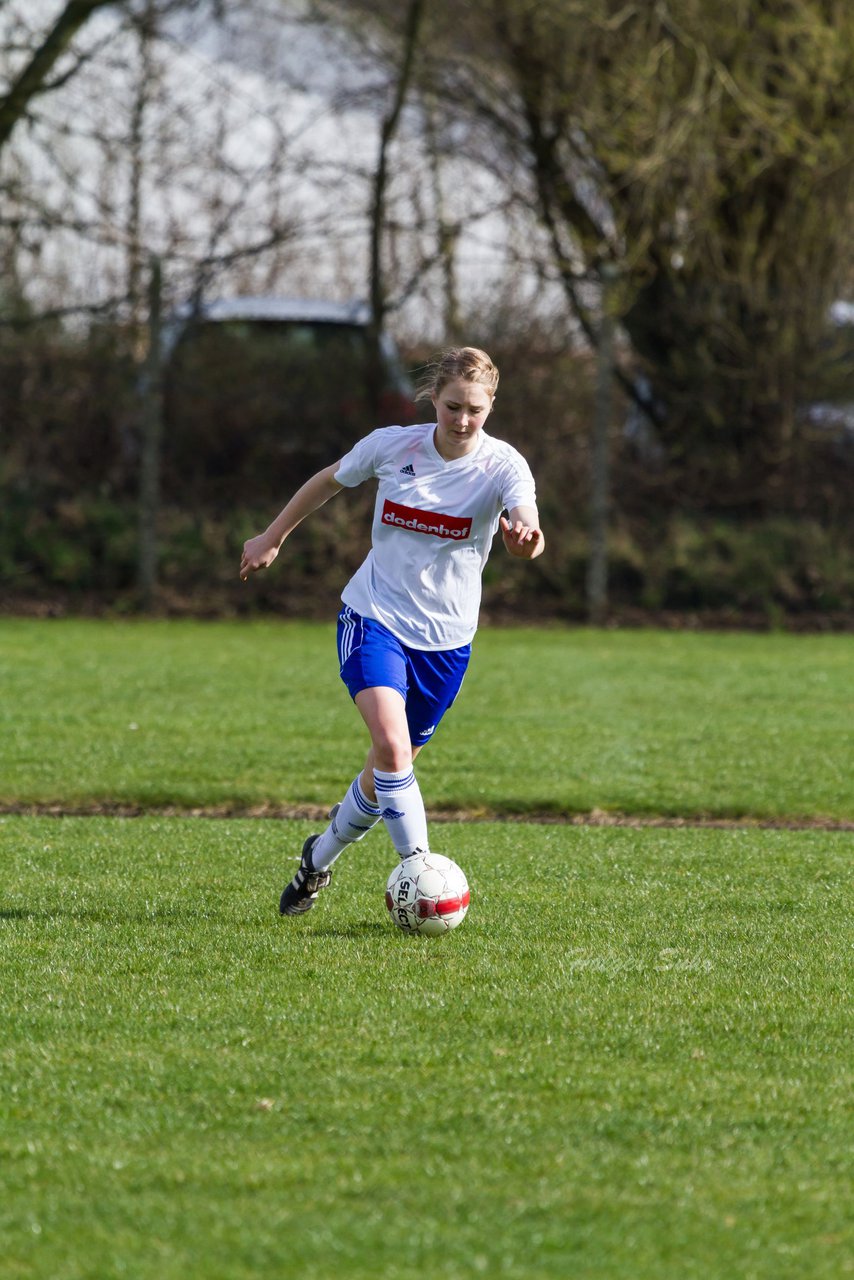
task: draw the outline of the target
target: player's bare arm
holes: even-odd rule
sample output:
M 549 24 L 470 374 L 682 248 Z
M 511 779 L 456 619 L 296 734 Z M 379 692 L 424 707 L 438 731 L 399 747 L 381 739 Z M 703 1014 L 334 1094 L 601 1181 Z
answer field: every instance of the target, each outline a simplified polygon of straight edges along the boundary
M 283 543 L 292 531 L 309 515 L 338 493 L 343 488 L 334 478 L 341 462 L 337 462 L 313 475 L 295 494 L 267 529 L 261 534 L 245 542 L 240 567 L 240 577 L 244 582 L 250 574 L 269 567 L 276 558 Z
M 545 545 L 544 536 L 539 526 L 539 517 L 536 507 L 518 506 L 511 510 L 508 517 L 500 516 L 500 522 L 503 541 L 507 552 L 517 558 L 534 559 L 543 552 Z

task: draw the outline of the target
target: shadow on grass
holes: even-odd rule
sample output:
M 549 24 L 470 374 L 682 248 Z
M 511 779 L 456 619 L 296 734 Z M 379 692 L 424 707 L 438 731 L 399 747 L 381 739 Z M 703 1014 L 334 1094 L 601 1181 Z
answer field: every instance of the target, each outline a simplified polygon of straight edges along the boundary
M 320 937 L 357 938 L 374 937 L 380 934 L 388 935 L 390 931 L 388 925 L 381 921 L 360 921 L 345 925 L 323 924 L 316 924 L 311 930 L 311 936 Z
M 63 920 L 121 926 L 132 924 L 185 924 L 200 918 L 209 921 L 228 918 L 209 909 L 201 912 L 179 907 L 169 907 L 160 909 L 137 911 L 117 910 L 113 908 L 91 909 L 77 907 L 31 908 L 22 907 L 18 908 L 0 908 L 0 921 L 38 921 L 45 922 Z
M 14 907 L 0 908 L 0 921 L 37 921 L 44 922 L 63 920 L 120 926 L 133 925 L 185 924 L 189 919 L 196 921 L 201 917 L 207 920 L 220 919 L 227 925 L 229 918 L 208 910 L 202 913 L 177 906 L 166 906 L 161 908 L 141 911 L 130 911 L 107 908 L 101 910 L 76 907 L 33 908 L 27 907 Z M 318 938 L 364 939 L 384 936 L 405 941 L 405 935 L 382 920 L 365 920 L 342 924 L 312 922 L 304 936 Z

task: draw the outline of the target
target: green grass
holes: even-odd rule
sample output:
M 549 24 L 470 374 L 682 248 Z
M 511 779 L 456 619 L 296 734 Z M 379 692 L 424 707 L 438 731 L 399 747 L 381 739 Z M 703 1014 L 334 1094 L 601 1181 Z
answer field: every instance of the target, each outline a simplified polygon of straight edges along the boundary
M 309 827 L 306 823 L 175 817 L 29 817 L 0 814 L 0 1275 L 11 1280 L 400 1280 L 418 1273 L 517 1280 L 838 1280 L 854 1271 L 851 1209 L 852 834 L 845 830 L 602 829 L 527 822 L 434 824 L 434 845 L 463 863 L 474 902 L 463 927 L 439 942 L 404 938 L 387 920 L 381 893 L 394 856 L 382 831 L 341 860 L 332 889 L 306 920 L 279 920 L 275 903 Z M 518 630 L 482 632 L 458 705 L 418 764 L 428 806 L 519 814 L 610 809 L 631 813 L 852 820 L 851 638 Z M 226 806 L 330 803 L 341 796 L 366 744 L 337 674 L 332 627 L 304 624 L 46 623 L 0 620 L 0 804 Z
M 851 1271 L 850 838 L 843 833 L 760 831 L 611 831 L 517 824 L 443 825 L 439 844 L 467 866 L 474 902 L 463 927 L 444 941 L 408 940 L 386 921 L 381 892 L 392 858 L 381 832 L 342 861 L 332 890 L 305 921 L 279 921 L 274 904 L 289 861 L 308 829 L 303 823 L 187 820 L 0 818 L 4 875 L 0 927 L 4 1027 L 0 1049 L 0 1240 L 4 1277 L 244 1280 L 285 1276 L 395 1280 L 427 1271 L 447 1277 L 738 1278 L 835 1280 Z
M 458 704 L 418 762 L 428 806 L 504 813 L 618 811 L 641 814 L 853 818 L 854 639 L 846 635 L 804 636 L 517 629 L 481 632 Z M 305 624 L 105 623 L 2 620 L 0 626 L 0 803 L 116 803 L 184 806 L 331 803 L 350 780 L 368 742 L 338 676 L 332 626 Z

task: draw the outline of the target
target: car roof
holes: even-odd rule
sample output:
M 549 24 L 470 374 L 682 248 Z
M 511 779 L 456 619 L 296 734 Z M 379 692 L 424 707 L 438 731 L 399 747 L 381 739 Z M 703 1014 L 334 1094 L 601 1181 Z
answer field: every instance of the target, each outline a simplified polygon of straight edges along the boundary
M 839 300 L 832 304 L 830 311 L 831 320 L 836 325 L 840 327 L 854 325 L 854 302 Z

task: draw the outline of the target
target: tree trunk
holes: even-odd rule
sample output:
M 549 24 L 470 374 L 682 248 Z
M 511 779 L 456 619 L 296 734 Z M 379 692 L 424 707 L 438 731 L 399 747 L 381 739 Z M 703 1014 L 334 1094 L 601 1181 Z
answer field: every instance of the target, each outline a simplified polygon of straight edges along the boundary
M 614 326 L 612 290 L 616 270 L 609 264 L 602 267 L 601 316 L 597 345 L 597 378 L 591 450 L 591 483 L 587 596 L 588 619 L 591 625 L 600 626 L 606 621 L 608 603 L 608 551 L 609 491 L 609 441 L 612 413 L 614 374 Z
M 370 225 L 370 353 L 367 388 L 370 407 L 375 414 L 378 410 L 382 389 L 382 363 L 381 338 L 387 307 L 387 301 L 382 256 L 386 190 L 388 182 L 388 152 L 395 134 L 412 75 L 414 58 L 425 0 L 410 0 L 405 25 L 403 59 L 391 108 L 382 124 L 377 165 L 374 178 Z
M 160 498 L 161 449 L 163 426 L 161 313 L 161 265 L 159 259 L 152 258 L 149 293 L 149 344 L 142 385 L 142 433 L 140 457 L 139 502 L 138 579 L 141 609 L 149 613 L 154 606 L 158 573 L 157 527 Z

